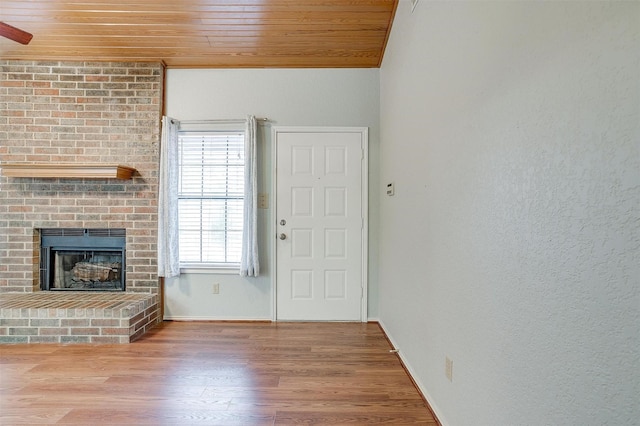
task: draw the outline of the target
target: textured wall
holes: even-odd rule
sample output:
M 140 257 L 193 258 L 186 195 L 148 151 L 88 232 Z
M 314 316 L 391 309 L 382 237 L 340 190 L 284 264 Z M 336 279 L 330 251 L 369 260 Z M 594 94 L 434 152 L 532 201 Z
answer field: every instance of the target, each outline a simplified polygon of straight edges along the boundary
M 409 1 L 400 3 L 381 73 L 381 183 L 395 181 L 396 196 L 382 198 L 380 217 L 380 318 L 444 423 L 455 425 L 632 425 L 640 418 L 640 157 L 640 3 L 631 2 L 422 2 L 411 13 Z M 445 356 L 453 360 L 453 381 L 449 383 L 444 374 Z
M 30 292 L 39 289 L 37 266 L 38 250 L 37 228 L 72 227 L 77 228 L 125 228 L 127 235 L 127 291 L 158 292 L 156 258 L 158 143 L 163 83 L 163 69 L 160 63 L 30 62 L 0 61 L 0 162 L 55 162 L 120 164 L 136 168 L 137 172 L 132 180 L 106 179 L 82 179 L 0 178 L 0 292 Z

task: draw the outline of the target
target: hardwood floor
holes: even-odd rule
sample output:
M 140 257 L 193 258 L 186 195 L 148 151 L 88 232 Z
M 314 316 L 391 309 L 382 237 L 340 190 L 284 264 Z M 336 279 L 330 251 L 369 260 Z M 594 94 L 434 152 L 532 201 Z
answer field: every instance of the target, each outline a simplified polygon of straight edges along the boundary
M 165 322 L 134 343 L 115 345 L 58 344 L 0 345 L 0 424 L 165 425 L 230 425 L 349 424 L 438 425 L 415 387 L 377 324 L 343 323 Z

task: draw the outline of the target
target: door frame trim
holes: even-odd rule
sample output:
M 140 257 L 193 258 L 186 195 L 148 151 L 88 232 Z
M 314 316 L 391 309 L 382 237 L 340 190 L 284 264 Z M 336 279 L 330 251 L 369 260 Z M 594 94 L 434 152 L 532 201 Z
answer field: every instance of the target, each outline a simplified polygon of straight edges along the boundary
M 361 163 L 361 207 L 362 223 L 361 246 L 362 253 L 361 266 L 361 275 L 362 279 L 361 286 L 361 322 L 368 322 L 368 198 L 369 189 L 368 182 L 369 173 L 368 168 L 369 147 L 368 127 L 331 127 L 309 126 L 273 126 L 271 131 L 272 149 L 272 167 L 273 173 L 271 181 L 272 207 L 270 221 L 273 231 L 270 235 L 271 241 L 271 255 L 270 269 L 272 308 L 272 321 L 277 321 L 277 250 L 276 246 L 277 238 L 277 188 L 277 174 L 278 134 L 283 133 L 357 133 L 361 135 L 362 158 Z

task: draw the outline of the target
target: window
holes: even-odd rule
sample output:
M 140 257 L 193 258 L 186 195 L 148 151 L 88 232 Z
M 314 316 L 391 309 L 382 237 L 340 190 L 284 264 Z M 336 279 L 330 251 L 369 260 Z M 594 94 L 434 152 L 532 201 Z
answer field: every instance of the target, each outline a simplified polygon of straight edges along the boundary
M 179 218 L 179 241 L 180 263 L 182 268 L 195 267 L 230 268 L 239 267 L 242 243 L 244 180 L 244 131 L 239 131 L 212 132 L 179 132 L 179 183 L 178 196 Z

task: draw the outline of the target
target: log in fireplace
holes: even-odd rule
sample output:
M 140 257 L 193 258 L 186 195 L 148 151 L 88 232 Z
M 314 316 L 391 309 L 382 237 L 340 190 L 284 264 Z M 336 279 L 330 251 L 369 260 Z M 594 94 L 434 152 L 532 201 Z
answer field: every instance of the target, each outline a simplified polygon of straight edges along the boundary
M 125 256 L 126 234 L 125 229 L 113 229 L 51 228 L 40 230 L 41 240 L 40 273 L 41 290 L 60 291 L 68 290 L 75 291 L 125 291 Z

